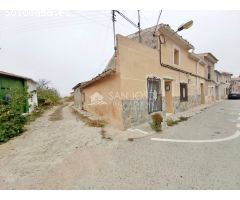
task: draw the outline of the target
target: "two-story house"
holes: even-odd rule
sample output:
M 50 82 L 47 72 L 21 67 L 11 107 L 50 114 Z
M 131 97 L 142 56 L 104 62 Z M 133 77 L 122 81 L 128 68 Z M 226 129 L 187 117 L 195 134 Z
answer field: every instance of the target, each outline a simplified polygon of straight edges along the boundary
M 222 98 L 227 98 L 228 94 L 230 93 L 231 79 L 231 78 L 233 74 L 228 72 L 221 72 L 221 76 L 222 92 Z
M 214 74 L 215 88 L 215 99 L 218 100 L 222 99 L 223 98 L 222 95 L 223 97 L 222 90 L 222 86 L 223 88 L 222 81 L 222 76 L 221 72 L 217 71 L 219 70 L 214 70 Z
M 139 123 L 149 120 L 152 113 L 159 112 L 164 116 L 169 113 L 175 113 L 183 111 L 200 104 L 208 101 L 208 88 L 212 85 L 211 77 L 215 69 L 209 68 L 209 77 L 206 79 L 206 69 L 208 66 L 212 67 L 211 62 L 216 63 L 217 59 L 209 53 L 206 55 L 198 55 L 193 52 L 194 46 L 179 35 L 166 24 L 162 24 L 158 26 L 157 33 L 154 33 L 155 27 L 148 28 L 141 32 L 142 43 L 138 43 L 138 33 L 127 36 L 117 35 L 117 50 L 104 71 L 100 74 L 91 80 L 77 84 L 74 88 L 75 98 L 75 105 L 79 106 L 80 108 L 96 114 L 100 116 L 112 125 L 121 129 L 125 129 Z
M 231 83 L 230 90 L 232 93 L 239 93 L 240 95 L 240 74 L 239 77 L 235 77 L 231 79 Z
M 215 70 L 215 65 L 218 61 L 218 60 L 213 54 L 208 52 L 209 53 L 204 53 L 198 54 L 199 56 L 203 58 L 206 64 L 205 69 L 205 77 L 208 80 L 206 85 L 207 89 L 206 98 L 206 102 L 209 103 L 214 102 L 219 95 L 218 93 L 219 89 L 218 90 L 219 85 L 216 82 L 216 78 L 214 70 Z

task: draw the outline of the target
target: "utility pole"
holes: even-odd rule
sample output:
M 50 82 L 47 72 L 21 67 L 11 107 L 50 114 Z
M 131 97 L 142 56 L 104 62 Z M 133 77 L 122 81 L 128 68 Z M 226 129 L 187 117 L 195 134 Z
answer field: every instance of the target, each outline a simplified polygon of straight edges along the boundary
M 113 28 L 114 42 L 114 48 L 115 52 L 117 48 L 116 45 L 116 38 L 115 29 L 115 25 L 116 19 L 115 10 L 112 10 L 112 16 Z
M 156 33 L 158 25 L 162 12 L 162 9 L 159 14 L 156 26 L 154 31 L 153 36 L 154 38 L 156 35 Z
M 140 20 L 140 10 L 138 10 L 138 22 L 139 36 L 139 43 L 141 43 L 141 33 Z
M 139 42 L 141 42 L 141 38 L 140 31 L 141 31 L 140 24 L 140 12 L 138 9 L 138 24 L 135 23 L 130 19 L 124 15 L 124 14 L 117 10 L 112 10 L 112 18 L 113 26 L 114 42 L 114 48 L 115 52 L 117 50 L 116 41 L 115 25 L 116 19 L 116 13 L 126 20 L 127 21 L 133 26 L 139 30 Z

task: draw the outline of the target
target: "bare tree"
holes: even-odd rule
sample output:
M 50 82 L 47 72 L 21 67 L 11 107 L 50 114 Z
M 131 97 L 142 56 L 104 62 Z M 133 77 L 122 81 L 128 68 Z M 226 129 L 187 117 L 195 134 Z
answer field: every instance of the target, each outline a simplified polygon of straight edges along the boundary
M 51 81 L 44 79 L 39 79 L 38 82 L 38 88 L 41 89 L 49 89 L 49 84 L 50 86 Z

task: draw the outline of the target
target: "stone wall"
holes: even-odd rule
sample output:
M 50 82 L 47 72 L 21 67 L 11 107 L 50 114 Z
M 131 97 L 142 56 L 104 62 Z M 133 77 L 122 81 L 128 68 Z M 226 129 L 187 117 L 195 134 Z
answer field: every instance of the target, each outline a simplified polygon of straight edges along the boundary
M 199 95 L 196 95 L 192 96 L 188 96 L 188 101 L 184 102 L 182 102 L 180 101 L 180 97 L 173 97 L 173 104 L 175 113 L 182 112 L 187 110 L 193 107 L 201 104 L 201 96 Z
M 123 124 L 125 129 L 134 126 L 151 120 L 151 116 L 148 112 L 148 103 L 147 99 L 142 99 L 138 100 L 123 100 L 122 103 L 122 110 Z M 180 97 L 173 97 L 173 104 L 175 112 L 176 113 L 185 111 L 193 107 L 201 104 L 201 97 L 202 96 L 199 95 L 195 96 L 188 96 L 188 101 L 186 102 L 180 102 Z M 163 117 L 164 119 L 165 117 L 165 107 L 166 107 L 165 103 L 165 99 L 166 98 L 162 97 L 162 110 L 164 111 L 159 112 Z
M 123 100 L 122 103 L 122 108 L 123 124 L 125 129 L 142 123 L 147 122 L 151 120 L 151 114 L 148 113 L 148 100 L 146 99 L 142 99 L 140 100 Z M 156 113 L 159 113 L 164 117 L 165 116 L 165 112 L 164 111 L 160 111 Z M 163 100 L 163 109 L 165 105 L 164 101 L 164 98 L 162 98 Z M 157 112 L 153 112 L 155 113 Z
M 77 87 L 74 91 L 74 102 L 75 106 L 80 107 L 78 108 L 82 108 L 81 95 L 79 87 L 78 89 Z
M 153 36 L 153 34 L 155 30 L 156 26 L 145 29 L 141 32 L 141 44 L 143 44 L 151 48 L 156 49 L 158 48 L 158 38 Z M 128 38 L 137 42 L 139 42 L 139 35 L 137 31 L 136 33 L 129 35 Z
M 130 127 L 147 121 L 150 119 L 150 115 L 148 113 L 148 103 L 147 99 L 143 99 L 139 100 L 123 100 L 122 103 L 122 109 L 123 123 L 125 128 L 129 128 Z

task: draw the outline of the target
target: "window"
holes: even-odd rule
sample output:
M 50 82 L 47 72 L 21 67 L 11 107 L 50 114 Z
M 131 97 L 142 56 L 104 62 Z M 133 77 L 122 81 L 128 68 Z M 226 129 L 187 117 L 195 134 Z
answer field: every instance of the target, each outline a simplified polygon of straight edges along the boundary
M 180 83 L 180 100 L 181 102 L 188 101 L 188 96 L 187 83 Z
M 179 65 L 179 50 L 178 49 L 174 49 L 174 63 L 175 65 Z
M 82 96 L 82 103 L 86 102 L 85 101 L 85 93 L 83 91 Z
M 157 78 L 149 78 L 147 79 L 148 97 L 148 113 L 152 113 L 157 111 L 161 111 L 162 109 L 162 102 L 161 85 L 161 80 Z
M 211 77 L 211 68 L 212 67 L 208 66 L 208 78 L 210 81 Z

